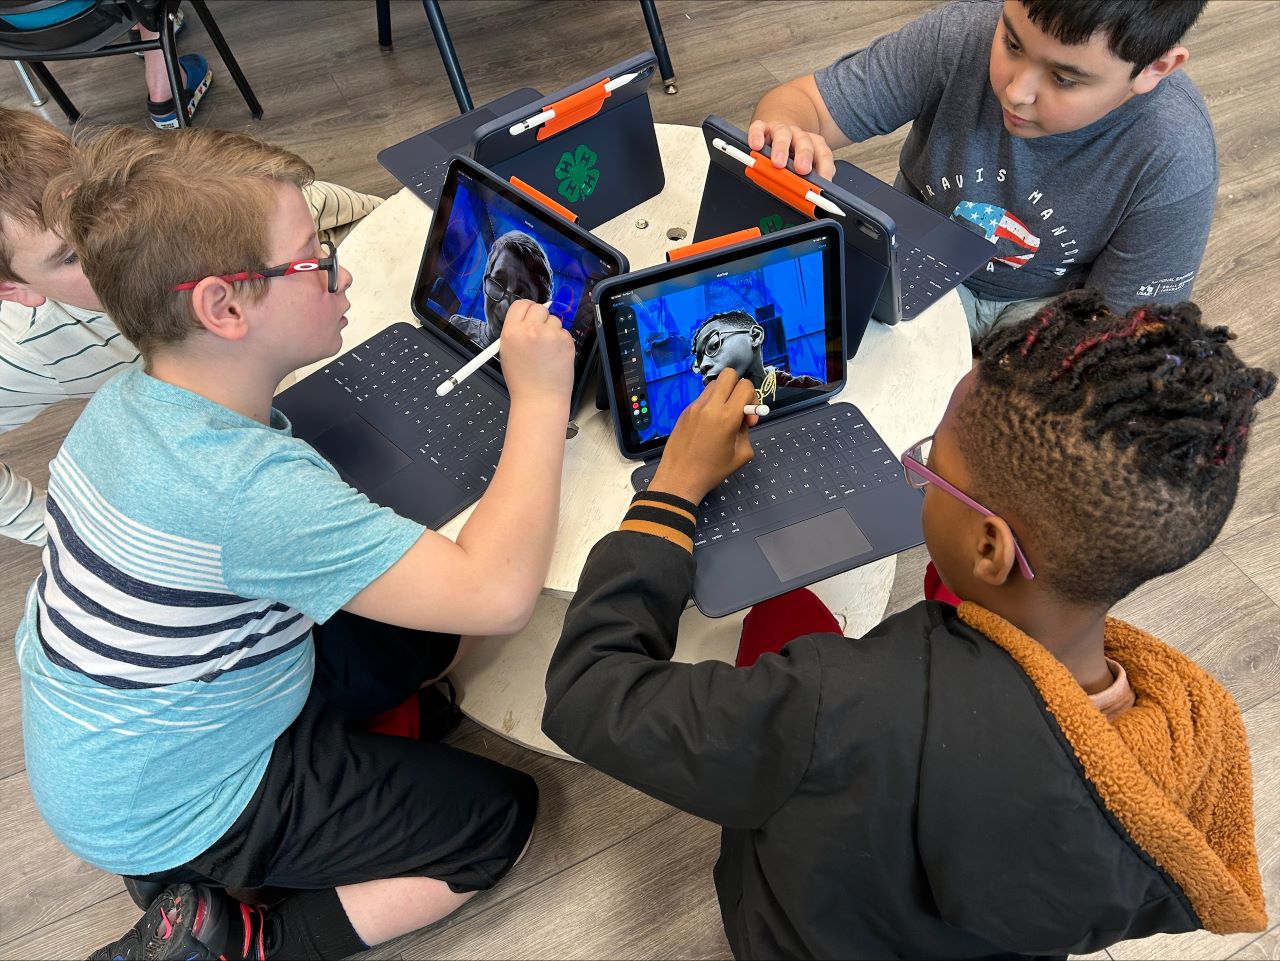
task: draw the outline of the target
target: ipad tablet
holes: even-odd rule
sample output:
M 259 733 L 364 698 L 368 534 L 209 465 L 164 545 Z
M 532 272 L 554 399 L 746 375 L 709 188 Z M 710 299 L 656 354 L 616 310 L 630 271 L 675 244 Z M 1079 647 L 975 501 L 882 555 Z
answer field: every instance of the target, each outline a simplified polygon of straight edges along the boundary
M 466 356 L 473 356 L 498 337 L 512 301 L 524 298 L 546 304 L 553 315 L 568 322 L 576 346 L 573 397 L 575 411 L 596 361 L 597 341 L 591 296 L 596 283 L 625 272 L 629 266 L 623 254 L 472 161 L 457 155 L 450 164 L 422 257 L 411 303 L 413 312 L 423 323 L 460 347 Z M 501 380 L 500 361 L 496 358 L 486 366 Z
M 665 179 L 647 92 L 657 69 L 655 55 L 647 51 L 479 127 L 472 137 L 472 158 L 504 177 L 516 176 L 577 214 L 580 225 L 592 229 L 662 191 Z M 554 116 L 541 120 L 550 110 Z
M 840 225 L 825 219 L 599 283 L 593 295 L 618 448 L 625 457 L 644 460 L 659 456 L 681 412 L 725 366 L 752 380 L 771 411 L 770 421 L 824 402 L 843 390 L 846 374 L 842 309 L 843 239 Z
M 694 235 L 695 242 L 757 225 L 764 234 L 816 218 L 833 217 L 831 213 L 815 208 L 811 215 L 801 212 L 748 178 L 743 163 L 715 145 L 719 141 L 746 155 L 751 154 L 744 131 L 712 114 L 701 125 L 709 156 L 708 172 Z M 845 240 L 846 346 L 847 356 L 853 358 L 883 292 L 890 299 L 896 297 L 895 244 L 896 227 L 891 217 L 830 181 L 812 174 L 801 178 L 818 191 L 823 199 L 839 207 Z M 762 153 L 767 159 L 771 153 L 767 144 Z

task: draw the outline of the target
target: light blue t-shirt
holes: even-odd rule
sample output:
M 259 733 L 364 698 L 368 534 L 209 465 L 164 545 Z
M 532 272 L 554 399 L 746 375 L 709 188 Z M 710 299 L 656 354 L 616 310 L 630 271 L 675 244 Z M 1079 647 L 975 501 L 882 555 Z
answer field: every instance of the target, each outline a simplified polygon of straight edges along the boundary
M 109 381 L 88 404 L 50 468 L 44 569 L 31 590 L 16 642 L 23 689 L 23 728 L 29 781 L 38 809 L 58 838 L 79 857 L 115 874 L 147 874 L 179 866 L 209 848 L 241 814 L 263 777 L 275 739 L 297 717 L 309 692 L 315 659 L 310 626 L 323 622 L 395 563 L 422 536 L 422 526 L 379 507 L 346 484 L 309 444 L 292 437 L 287 420 L 277 411 L 270 427 L 137 370 Z

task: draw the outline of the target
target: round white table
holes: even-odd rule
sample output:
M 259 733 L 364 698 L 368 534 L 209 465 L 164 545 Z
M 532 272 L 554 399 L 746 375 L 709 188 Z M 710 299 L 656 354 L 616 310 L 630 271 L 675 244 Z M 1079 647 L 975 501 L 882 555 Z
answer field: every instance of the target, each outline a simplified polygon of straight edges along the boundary
M 608 412 L 597 411 L 588 396 L 574 420 L 579 433 L 567 443 L 558 534 L 553 559 L 531 623 L 516 636 L 488 638 L 452 672 L 463 712 L 481 725 L 529 748 L 562 757 L 569 757 L 541 733 L 540 722 L 545 701 L 544 678 L 569 603 L 591 546 L 619 524 L 633 493 L 628 477 L 636 465 L 618 454 Z M 889 328 L 872 321 L 850 366 L 847 386 L 837 399 L 857 403 L 895 452 L 933 431 L 954 386 L 972 363 L 968 328 L 958 295 L 952 292 L 914 321 Z M 354 277 L 342 350 L 350 349 L 396 321 L 416 322 L 408 305 L 433 212 L 415 194 L 404 188 L 357 225 L 340 247 L 340 259 Z M 667 180 L 664 192 L 593 231 L 628 256 L 633 270 L 663 262 L 666 250 L 691 242 L 708 163 L 704 142 L 699 128 L 659 124 L 656 128 Z M 882 619 L 895 570 L 895 558 L 886 558 L 812 586 L 853 637 L 867 631 Z M 733 662 L 744 613 L 710 620 L 690 606 L 683 616 L 675 659 L 691 663 L 712 658 Z M 471 514 L 469 508 L 440 530 L 454 538 Z M 332 357 L 297 372 L 300 378 L 332 361 Z

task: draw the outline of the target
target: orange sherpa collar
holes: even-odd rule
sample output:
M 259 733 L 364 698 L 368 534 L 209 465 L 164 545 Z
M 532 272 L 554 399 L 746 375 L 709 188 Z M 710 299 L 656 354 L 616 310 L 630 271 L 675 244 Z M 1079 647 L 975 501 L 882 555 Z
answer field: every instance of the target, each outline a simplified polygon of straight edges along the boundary
M 968 601 L 958 608 L 960 618 L 1006 651 L 1034 683 L 1102 801 L 1135 842 L 1181 887 L 1206 930 L 1220 934 L 1264 931 L 1267 923 L 1255 845 L 1251 770 L 1244 726 L 1238 707 L 1225 689 L 1199 666 L 1158 639 L 1122 621 L 1108 618 L 1105 629 L 1105 653 L 1124 667 L 1136 697 L 1135 706 L 1109 723 L 1063 664 L 1044 647 L 999 616 Z

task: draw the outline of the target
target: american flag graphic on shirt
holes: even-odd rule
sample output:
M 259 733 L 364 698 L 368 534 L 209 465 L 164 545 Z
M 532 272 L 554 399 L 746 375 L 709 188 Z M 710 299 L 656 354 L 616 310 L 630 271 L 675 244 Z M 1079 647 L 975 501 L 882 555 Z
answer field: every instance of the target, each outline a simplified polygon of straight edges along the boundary
M 1023 266 L 1033 258 L 1038 250 L 1040 241 L 1020 219 L 1004 208 L 990 204 L 961 201 L 954 209 L 952 217 L 973 223 L 981 229 L 985 238 L 997 247 L 997 253 L 993 259 L 1016 268 Z

